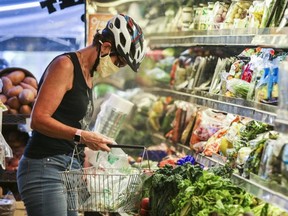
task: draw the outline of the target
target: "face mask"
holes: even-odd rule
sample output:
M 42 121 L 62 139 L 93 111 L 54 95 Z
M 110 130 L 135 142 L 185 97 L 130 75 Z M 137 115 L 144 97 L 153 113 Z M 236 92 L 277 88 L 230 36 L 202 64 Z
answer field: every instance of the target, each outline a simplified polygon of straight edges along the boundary
M 110 56 L 109 54 L 103 57 L 100 56 L 99 66 L 98 64 L 97 68 L 97 72 L 98 72 L 100 77 L 103 78 L 107 77 L 118 72 L 120 68 L 115 65 L 112 61 Z

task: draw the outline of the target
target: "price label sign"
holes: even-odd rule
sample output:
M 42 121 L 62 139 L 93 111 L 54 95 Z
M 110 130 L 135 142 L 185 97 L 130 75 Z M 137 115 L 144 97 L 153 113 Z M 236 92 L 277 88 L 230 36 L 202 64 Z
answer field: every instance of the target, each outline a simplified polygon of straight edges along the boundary
M 98 13 L 94 14 L 89 14 L 88 17 L 88 30 L 87 28 L 88 33 L 86 45 L 91 45 L 93 40 L 93 38 L 97 31 L 98 30 L 105 28 L 108 20 L 110 20 L 113 16 L 112 14 L 104 13 Z

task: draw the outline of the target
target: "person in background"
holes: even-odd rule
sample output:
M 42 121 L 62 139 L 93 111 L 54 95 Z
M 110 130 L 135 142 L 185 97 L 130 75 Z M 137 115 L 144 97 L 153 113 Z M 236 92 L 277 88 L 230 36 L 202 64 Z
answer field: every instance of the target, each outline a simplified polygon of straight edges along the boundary
M 63 186 L 60 177 L 60 172 L 67 170 L 71 163 L 73 169 L 80 169 L 84 159 L 83 147 L 80 143 L 92 150 L 110 151 L 110 149 L 106 144 L 113 144 L 114 140 L 97 133 L 88 130 L 87 123 L 82 120 L 93 112 L 92 94 L 93 80 L 96 77 L 104 78 L 118 72 L 119 68 L 129 65 L 133 71 L 137 71 L 145 55 L 144 35 L 141 28 L 131 17 L 122 14 L 118 14 L 108 21 L 106 26 L 102 31 L 98 30 L 93 39 L 93 44 L 75 52 L 65 53 L 54 58 L 47 67 L 39 82 L 39 91 L 31 115 L 31 121 L 32 135 L 28 142 L 23 155 L 19 163 L 17 174 L 17 179 L 18 187 L 21 198 L 25 205 L 28 216 L 72 216 L 77 215 L 77 211 L 71 211 L 67 210 L 67 198 L 63 190 Z M 75 145 L 78 153 L 74 158 L 72 156 Z

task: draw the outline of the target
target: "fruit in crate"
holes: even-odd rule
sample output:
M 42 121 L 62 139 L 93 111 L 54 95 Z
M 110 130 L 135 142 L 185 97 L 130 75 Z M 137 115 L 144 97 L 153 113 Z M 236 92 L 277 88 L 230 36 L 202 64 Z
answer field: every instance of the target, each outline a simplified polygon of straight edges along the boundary
M 4 113 L 13 114 L 20 114 L 29 115 L 31 112 L 33 104 L 37 95 L 38 83 L 35 77 L 28 71 L 24 69 L 20 68 L 7 68 L 2 70 L 0 76 L 1 76 L 2 86 L 0 96 L 2 102 L 8 109 L 8 111 Z

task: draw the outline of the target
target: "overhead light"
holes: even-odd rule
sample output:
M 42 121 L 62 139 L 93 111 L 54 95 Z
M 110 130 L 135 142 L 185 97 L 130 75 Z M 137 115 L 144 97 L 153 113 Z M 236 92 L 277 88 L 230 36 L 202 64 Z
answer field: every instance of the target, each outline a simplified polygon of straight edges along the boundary
M 30 3 L 16 4 L 5 6 L 1 6 L 0 8 L 0 12 L 2 11 L 6 11 L 15 10 L 29 8 L 36 7 L 40 7 L 40 6 L 39 2 L 32 2 Z

